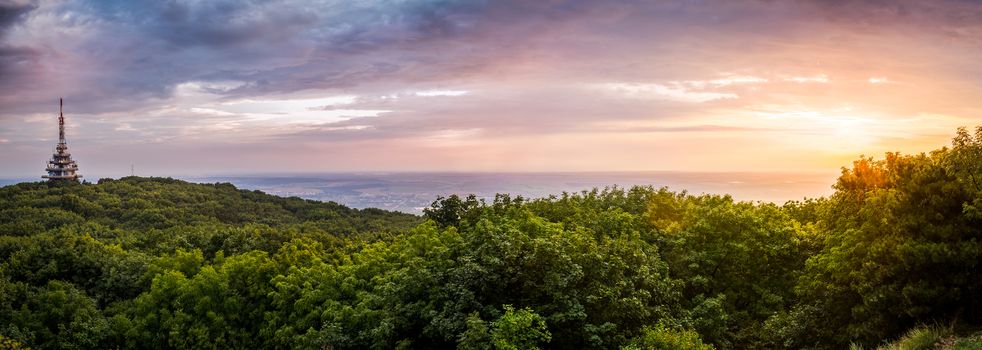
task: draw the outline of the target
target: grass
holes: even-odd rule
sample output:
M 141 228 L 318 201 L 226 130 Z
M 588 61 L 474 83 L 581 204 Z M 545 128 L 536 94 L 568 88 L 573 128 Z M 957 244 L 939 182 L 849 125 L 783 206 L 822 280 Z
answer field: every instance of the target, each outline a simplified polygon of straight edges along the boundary
M 966 337 L 958 337 L 948 328 L 937 325 L 931 326 L 922 326 L 911 329 L 905 335 L 894 341 L 877 347 L 876 350 L 982 350 L 982 332 L 978 332 Z M 865 350 L 861 345 L 851 344 L 849 350 Z
M 970 337 L 957 339 L 950 348 L 945 349 L 958 350 L 982 350 L 982 332 L 979 332 Z

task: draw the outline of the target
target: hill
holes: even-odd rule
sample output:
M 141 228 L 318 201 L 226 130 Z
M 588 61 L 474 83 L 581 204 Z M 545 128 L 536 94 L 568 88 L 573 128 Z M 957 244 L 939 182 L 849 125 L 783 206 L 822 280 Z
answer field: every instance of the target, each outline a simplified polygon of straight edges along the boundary
M 324 348 L 601 349 L 832 349 L 881 346 L 924 324 L 942 324 L 977 330 L 982 321 L 982 280 L 977 273 L 982 254 L 982 130 L 960 129 L 950 147 L 915 155 L 887 154 L 883 159 L 861 158 L 843 170 L 830 197 L 778 204 L 736 201 L 725 195 L 693 195 L 649 187 L 595 189 L 532 200 L 503 194 L 488 202 L 456 195 L 437 199 L 422 217 L 376 210 L 352 210 L 342 206 L 238 190 L 229 184 L 201 185 L 166 179 L 127 178 L 91 184 L 22 184 L 0 188 L 0 345 L 44 348 Z
M 403 232 L 419 223 L 418 218 L 412 215 L 376 209 L 354 209 L 332 202 L 320 202 L 292 197 L 286 198 L 269 195 L 258 191 L 238 190 L 230 183 L 198 184 L 167 178 L 126 177 L 118 180 L 102 179 L 96 184 L 81 184 L 73 182 L 55 183 L 42 182 L 17 184 L 0 188 L 0 235 L 29 235 L 67 224 L 97 223 L 109 229 L 138 230 L 163 229 L 207 224 L 224 225 L 260 224 L 276 227 L 304 224 L 338 235 L 350 235 L 369 232 Z

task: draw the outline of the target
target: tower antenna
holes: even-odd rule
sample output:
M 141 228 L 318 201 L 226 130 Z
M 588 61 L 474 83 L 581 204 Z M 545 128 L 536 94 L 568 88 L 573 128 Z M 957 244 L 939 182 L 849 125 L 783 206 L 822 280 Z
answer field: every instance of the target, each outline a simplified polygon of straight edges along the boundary
M 54 181 L 76 181 L 82 176 L 77 174 L 78 166 L 76 162 L 71 157 L 67 144 L 65 134 L 65 125 L 63 109 L 63 98 L 59 98 L 59 115 L 58 119 L 59 129 L 59 141 L 55 148 L 55 150 L 45 169 L 48 174 L 41 177 Z
M 63 107 L 63 98 L 60 98 L 59 101 L 60 106 L 59 121 L 59 143 L 64 144 L 66 143 L 65 134 L 64 124 Z

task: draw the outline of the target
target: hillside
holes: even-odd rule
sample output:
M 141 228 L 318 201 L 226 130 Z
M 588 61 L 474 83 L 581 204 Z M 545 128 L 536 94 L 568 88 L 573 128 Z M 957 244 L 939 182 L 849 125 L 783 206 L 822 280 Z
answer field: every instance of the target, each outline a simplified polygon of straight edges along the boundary
M 168 178 L 149 178 L 127 177 L 118 180 L 102 179 L 97 184 L 59 183 L 24 183 L 0 188 L 0 234 L 18 236 L 36 234 L 52 228 L 69 224 L 98 223 L 108 229 L 135 230 L 147 230 L 211 224 L 237 226 L 245 224 L 260 224 L 276 227 L 299 225 L 314 227 L 336 235 L 350 235 L 369 232 L 389 232 L 406 231 L 420 221 L 412 215 L 375 209 L 356 210 L 336 203 L 273 196 L 257 191 L 239 190 L 229 183 L 207 184 L 196 184 Z
M 726 195 L 693 195 L 649 187 L 595 189 L 531 200 L 502 194 L 490 203 L 457 196 L 438 198 L 422 217 L 376 210 L 354 210 L 342 206 L 238 190 L 229 184 L 205 185 L 166 179 L 127 178 L 91 184 L 22 184 L 0 188 L 0 343 L 39 348 L 324 348 L 601 349 L 804 349 L 877 348 L 924 324 L 943 324 L 976 330 L 982 321 L 982 280 L 978 273 L 982 252 L 982 130 L 960 130 L 950 147 L 915 155 L 887 154 L 884 159 L 861 158 L 843 170 L 830 197 L 780 204 L 739 202 Z

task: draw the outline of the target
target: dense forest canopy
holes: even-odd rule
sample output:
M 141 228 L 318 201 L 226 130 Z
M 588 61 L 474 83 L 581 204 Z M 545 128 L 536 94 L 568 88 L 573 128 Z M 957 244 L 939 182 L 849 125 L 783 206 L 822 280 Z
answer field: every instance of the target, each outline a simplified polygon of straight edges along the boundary
M 960 333 L 982 323 L 982 277 L 976 272 L 982 259 L 982 130 L 959 130 L 951 146 L 915 156 L 889 153 L 882 159 L 862 158 L 843 170 L 832 196 L 783 204 L 741 202 L 724 195 L 696 195 L 650 187 L 595 189 L 534 200 L 500 194 L 491 202 L 455 195 L 437 199 L 422 217 L 373 209 L 357 210 L 338 205 L 240 190 L 229 184 L 195 184 L 169 179 L 130 177 L 93 183 L 24 183 L 0 188 L 0 347 L 71 348 L 455 348 L 476 349 L 591 348 L 660 349 L 828 349 L 882 344 L 921 324 L 942 324 Z

